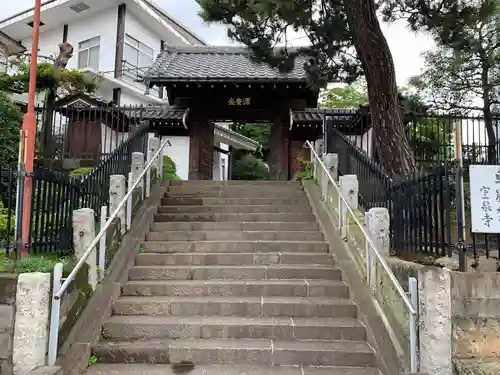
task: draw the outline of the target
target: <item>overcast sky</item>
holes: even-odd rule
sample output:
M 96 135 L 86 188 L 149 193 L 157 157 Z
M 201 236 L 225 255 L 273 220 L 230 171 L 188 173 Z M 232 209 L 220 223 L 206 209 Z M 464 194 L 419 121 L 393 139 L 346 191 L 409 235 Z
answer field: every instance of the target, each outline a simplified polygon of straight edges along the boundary
M 422 66 L 422 62 L 421 53 L 433 47 L 432 42 L 424 35 L 415 35 L 407 29 L 404 21 L 389 25 L 383 25 L 383 30 L 392 52 L 395 63 L 398 85 L 405 85 L 409 77 L 418 74 Z M 224 27 L 217 25 L 205 25 L 198 15 L 199 5 L 193 0 L 153 0 L 162 8 L 173 17 L 202 37 L 208 42 L 212 44 L 229 44 Z M 34 0 L 18 0 L 14 1 L 0 0 L 3 4 L 0 8 L 0 20 L 34 6 Z M 303 40 L 297 40 L 296 43 L 300 43 Z

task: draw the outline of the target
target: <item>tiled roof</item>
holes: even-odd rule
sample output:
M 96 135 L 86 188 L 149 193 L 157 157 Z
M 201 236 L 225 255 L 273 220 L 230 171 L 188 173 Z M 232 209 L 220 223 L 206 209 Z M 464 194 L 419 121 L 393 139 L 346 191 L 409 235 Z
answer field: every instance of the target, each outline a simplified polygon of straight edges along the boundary
M 171 106 L 155 106 L 139 107 L 135 106 L 128 108 L 122 108 L 121 112 L 131 119 L 134 118 L 141 120 L 161 120 L 182 121 L 183 118 L 187 110 Z
M 239 47 L 191 46 L 181 46 L 177 47 L 169 47 L 157 57 L 152 67 L 146 73 L 144 77 L 145 81 L 153 84 L 157 82 L 177 82 L 196 81 L 200 82 L 229 81 L 249 81 L 256 82 L 263 81 L 302 82 L 306 80 L 306 73 L 304 69 L 305 58 L 301 57 L 297 58 L 294 69 L 289 73 L 283 74 L 263 63 L 258 63 L 251 60 L 249 49 Z
M 360 114 L 359 110 L 353 109 L 343 109 L 339 108 L 331 109 L 325 109 L 309 108 L 302 111 L 292 111 L 291 115 L 292 117 L 292 121 L 294 124 L 311 123 L 323 123 L 323 117 L 326 116 L 333 120 L 340 121 L 352 121 L 357 119 Z

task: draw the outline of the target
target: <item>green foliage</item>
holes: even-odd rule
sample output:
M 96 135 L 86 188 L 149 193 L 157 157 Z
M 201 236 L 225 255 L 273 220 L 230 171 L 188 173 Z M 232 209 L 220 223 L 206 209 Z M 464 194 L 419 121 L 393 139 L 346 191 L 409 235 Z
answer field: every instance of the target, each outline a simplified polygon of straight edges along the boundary
M 4 167 L 13 162 L 16 162 L 18 158 L 19 136 L 20 126 L 22 122 L 23 116 L 18 106 L 17 107 L 6 94 L 0 92 L 0 143 L 1 147 L 0 154 L 0 166 Z
M 163 158 L 163 179 L 166 180 L 180 180 L 180 178 L 177 174 L 176 164 L 175 163 L 169 156 L 165 155 Z
M 232 177 L 233 180 L 269 180 L 269 170 L 266 164 L 260 159 L 251 154 L 247 154 L 236 160 L 233 162 Z
M 310 161 L 300 157 L 295 160 L 297 161 L 299 165 L 299 169 L 295 177 L 296 180 L 299 181 L 310 180 L 314 180 L 314 167 L 311 161 Z
M 90 173 L 93 169 L 92 167 L 80 167 L 82 168 L 78 168 L 71 171 L 69 175 L 71 176 L 69 177 L 84 177 Z
M 38 92 L 45 91 L 49 89 L 61 88 L 70 92 L 94 92 L 97 88 L 95 81 L 84 73 L 73 69 L 55 69 L 52 63 L 46 62 L 37 64 L 37 75 L 36 88 Z M 28 92 L 29 86 L 29 80 L 30 70 L 29 63 L 26 61 L 19 64 L 17 72 L 11 75 L 4 73 L 0 73 L 0 91 L 15 90 L 17 91 Z
M 358 108 L 361 106 L 368 104 L 368 95 L 365 88 L 355 84 L 346 86 L 338 87 L 326 90 L 321 93 L 319 102 L 322 108 Z
M 268 150 L 269 148 L 270 134 L 271 128 L 270 124 L 262 123 L 245 123 L 243 124 L 238 124 L 236 128 L 237 132 L 251 139 L 260 143 L 263 150 Z
M 236 2 L 231 0 L 200 0 L 202 10 L 200 16 L 206 21 L 220 23 L 228 26 L 228 37 L 249 47 L 257 59 L 277 68 L 283 72 L 288 72 L 293 68 L 295 58 L 300 55 L 305 56 L 308 62 L 305 66 L 308 72 L 312 83 L 317 87 L 325 87 L 327 82 L 336 82 L 340 81 L 353 82 L 362 74 L 362 69 L 356 57 L 352 58 L 352 39 L 348 28 L 346 13 L 344 7 L 343 0 L 332 0 L 321 3 L 321 7 L 312 7 L 309 0 L 240 1 Z M 286 43 L 290 37 L 286 34 L 290 30 L 297 31 L 301 30 L 309 37 L 310 45 L 294 49 L 287 48 L 277 50 L 273 49 L 277 43 Z

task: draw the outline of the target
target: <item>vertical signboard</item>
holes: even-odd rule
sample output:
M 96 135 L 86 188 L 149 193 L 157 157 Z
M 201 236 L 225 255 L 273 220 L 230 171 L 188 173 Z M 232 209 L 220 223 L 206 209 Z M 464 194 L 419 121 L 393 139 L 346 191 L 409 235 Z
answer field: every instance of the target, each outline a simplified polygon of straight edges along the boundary
M 470 185 L 471 207 L 471 216 L 472 232 L 477 233 L 500 233 L 500 165 L 470 165 Z

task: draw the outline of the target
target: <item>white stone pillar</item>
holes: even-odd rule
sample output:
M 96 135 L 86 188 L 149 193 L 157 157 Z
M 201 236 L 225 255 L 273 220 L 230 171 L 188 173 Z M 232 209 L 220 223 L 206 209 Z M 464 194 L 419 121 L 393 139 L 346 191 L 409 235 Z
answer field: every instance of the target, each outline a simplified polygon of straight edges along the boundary
M 109 209 L 109 216 L 117 209 L 120 202 L 122 201 L 126 194 L 126 179 L 124 175 L 110 175 L 110 181 L 109 196 L 110 200 Z M 124 205 L 117 215 L 120 221 L 120 230 L 123 235 L 126 231 L 125 210 L 125 206 Z
M 420 371 L 429 375 L 452 375 L 452 342 L 451 303 L 451 276 L 449 270 L 437 267 L 427 267 L 420 270 L 418 276 L 419 304 L 419 321 L 420 361 Z
M 358 198 L 359 186 L 358 181 L 356 175 L 345 175 L 339 177 L 340 189 L 341 195 L 344 197 L 349 207 L 354 211 L 358 209 Z M 341 227 L 341 235 L 343 238 L 347 236 L 347 225 L 349 221 L 348 219 L 349 215 L 347 215 L 347 208 L 339 195 L 339 212 Z
M 150 137 L 149 140 L 148 149 L 151 154 L 151 156 L 154 156 L 158 151 L 160 147 L 160 139 L 156 137 Z M 152 164 L 153 169 L 155 169 L 158 173 L 158 166 L 159 164 L 158 159 L 155 159 Z
M 314 142 L 315 153 L 316 152 L 318 156 L 322 159 L 323 158 L 324 150 L 324 141 L 323 139 L 319 139 Z
M 145 165 L 144 153 L 140 152 L 133 152 L 132 155 L 131 170 L 133 178 L 133 179 L 134 184 L 138 179 L 139 175 L 141 174 L 144 169 Z M 144 180 L 143 178 L 137 186 L 142 192 L 144 188 Z
M 375 208 L 371 208 L 368 212 L 367 221 L 367 226 L 368 232 L 371 237 L 371 239 L 379 252 L 383 256 L 390 256 L 390 221 L 388 209 L 380 207 Z
M 75 255 L 79 260 L 83 255 L 95 237 L 95 222 L 94 211 L 89 208 L 83 208 L 73 211 L 72 221 L 73 229 L 73 238 Z M 88 267 L 88 278 L 89 284 L 94 291 L 98 282 L 97 273 L 97 257 L 96 250 L 95 247 L 86 260 L 86 263 Z
M 48 348 L 48 330 L 50 302 L 51 277 L 50 273 L 24 273 L 19 275 L 18 279 L 16 295 L 16 306 L 15 321 L 13 343 L 13 375 L 25 375 L 35 368 L 46 364 L 46 355 Z
M 332 153 L 326 153 L 324 159 L 325 167 L 326 167 L 332 176 L 335 181 L 338 181 L 338 154 Z

